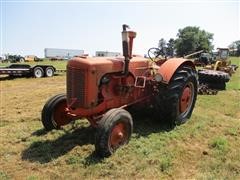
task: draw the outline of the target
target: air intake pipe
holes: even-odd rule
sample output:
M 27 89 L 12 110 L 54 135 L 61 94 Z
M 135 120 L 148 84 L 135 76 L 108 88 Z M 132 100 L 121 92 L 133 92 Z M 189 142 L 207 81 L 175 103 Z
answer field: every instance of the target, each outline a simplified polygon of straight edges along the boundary
M 123 54 L 125 63 L 123 73 L 125 75 L 127 75 L 129 71 L 129 62 L 132 57 L 132 50 L 133 44 L 133 40 L 136 36 L 136 32 L 132 31 L 127 31 L 127 28 L 129 28 L 129 26 L 125 24 L 121 27 L 123 27 L 122 36 L 122 40 Z

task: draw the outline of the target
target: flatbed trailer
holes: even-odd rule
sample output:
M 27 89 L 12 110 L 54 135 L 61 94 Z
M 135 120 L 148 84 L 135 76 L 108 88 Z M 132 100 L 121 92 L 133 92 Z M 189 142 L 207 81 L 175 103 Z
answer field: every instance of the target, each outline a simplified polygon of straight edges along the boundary
M 55 67 L 51 65 L 39 65 L 31 66 L 27 64 L 12 64 L 6 67 L 0 67 L 0 75 L 8 75 L 12 77 L 33 77 L 37 78 L 46 77 L 51 77 L 55 75 L 53 74 L 57 71 Z

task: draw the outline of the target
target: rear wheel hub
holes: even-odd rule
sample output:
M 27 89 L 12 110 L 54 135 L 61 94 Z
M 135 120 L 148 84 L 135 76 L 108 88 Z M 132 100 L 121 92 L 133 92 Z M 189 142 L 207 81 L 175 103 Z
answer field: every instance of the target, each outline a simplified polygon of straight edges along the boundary
M 188 111 L 188 110 L 191 106 L 193 99 L 193 94 L 194 92 L 193 85 L 192 83 L 188 83 L 184 88 L 180 99 L 180 113 L 184 113 L 184 112 Z

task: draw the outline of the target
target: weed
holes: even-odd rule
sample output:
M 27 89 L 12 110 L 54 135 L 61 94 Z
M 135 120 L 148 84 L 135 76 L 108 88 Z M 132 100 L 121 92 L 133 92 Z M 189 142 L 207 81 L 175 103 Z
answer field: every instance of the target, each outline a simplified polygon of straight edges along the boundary
M 160 167 L 162 172 L 165 172 L 169 170 L 172 165 L 172 158 L 169 156 L 164 156 L 166 157 L 162 157 L 160 161 Z
M 211 147 L 220 151 L 224 151 L 225 152 L 228 148 L 228 142 L 226 138 L 224 137 L 217 137 L 215 138 L 214 138 L 210 144 Z
M 82 158 L 78 157 L 80 156 L 73 155 L 71 156 L 66 159 L 66 163 L 70 165 L 73 164 L 78 164 L 82 162 L 83 161 Z
M 240 134 L 240 128 L 238 127 L 233 127 L 227 130 L 227 135 L 236 136 L 239 134 Z
M 0 171 L 0 172 L 0 179 L 3 180 L 7 180 L 11 178 L 5 173 L 6 172 Z
M 25 179 L 28 180 L 37 180 L 39 178 L 36 176 L 30 175 L 32 176 L 29 176 Z

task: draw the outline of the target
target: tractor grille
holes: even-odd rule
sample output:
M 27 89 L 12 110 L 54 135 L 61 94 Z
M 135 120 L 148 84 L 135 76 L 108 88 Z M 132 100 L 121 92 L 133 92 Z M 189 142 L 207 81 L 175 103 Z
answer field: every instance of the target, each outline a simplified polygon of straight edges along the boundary
M 85 99 L 85 74 L 84 70 L 78 69 L 74 69 L 70 67 L 68 67 L 67 72 L 67 101 L 69 106 L 70 104 L 71 108 L 73 108 L 84 107 Z

